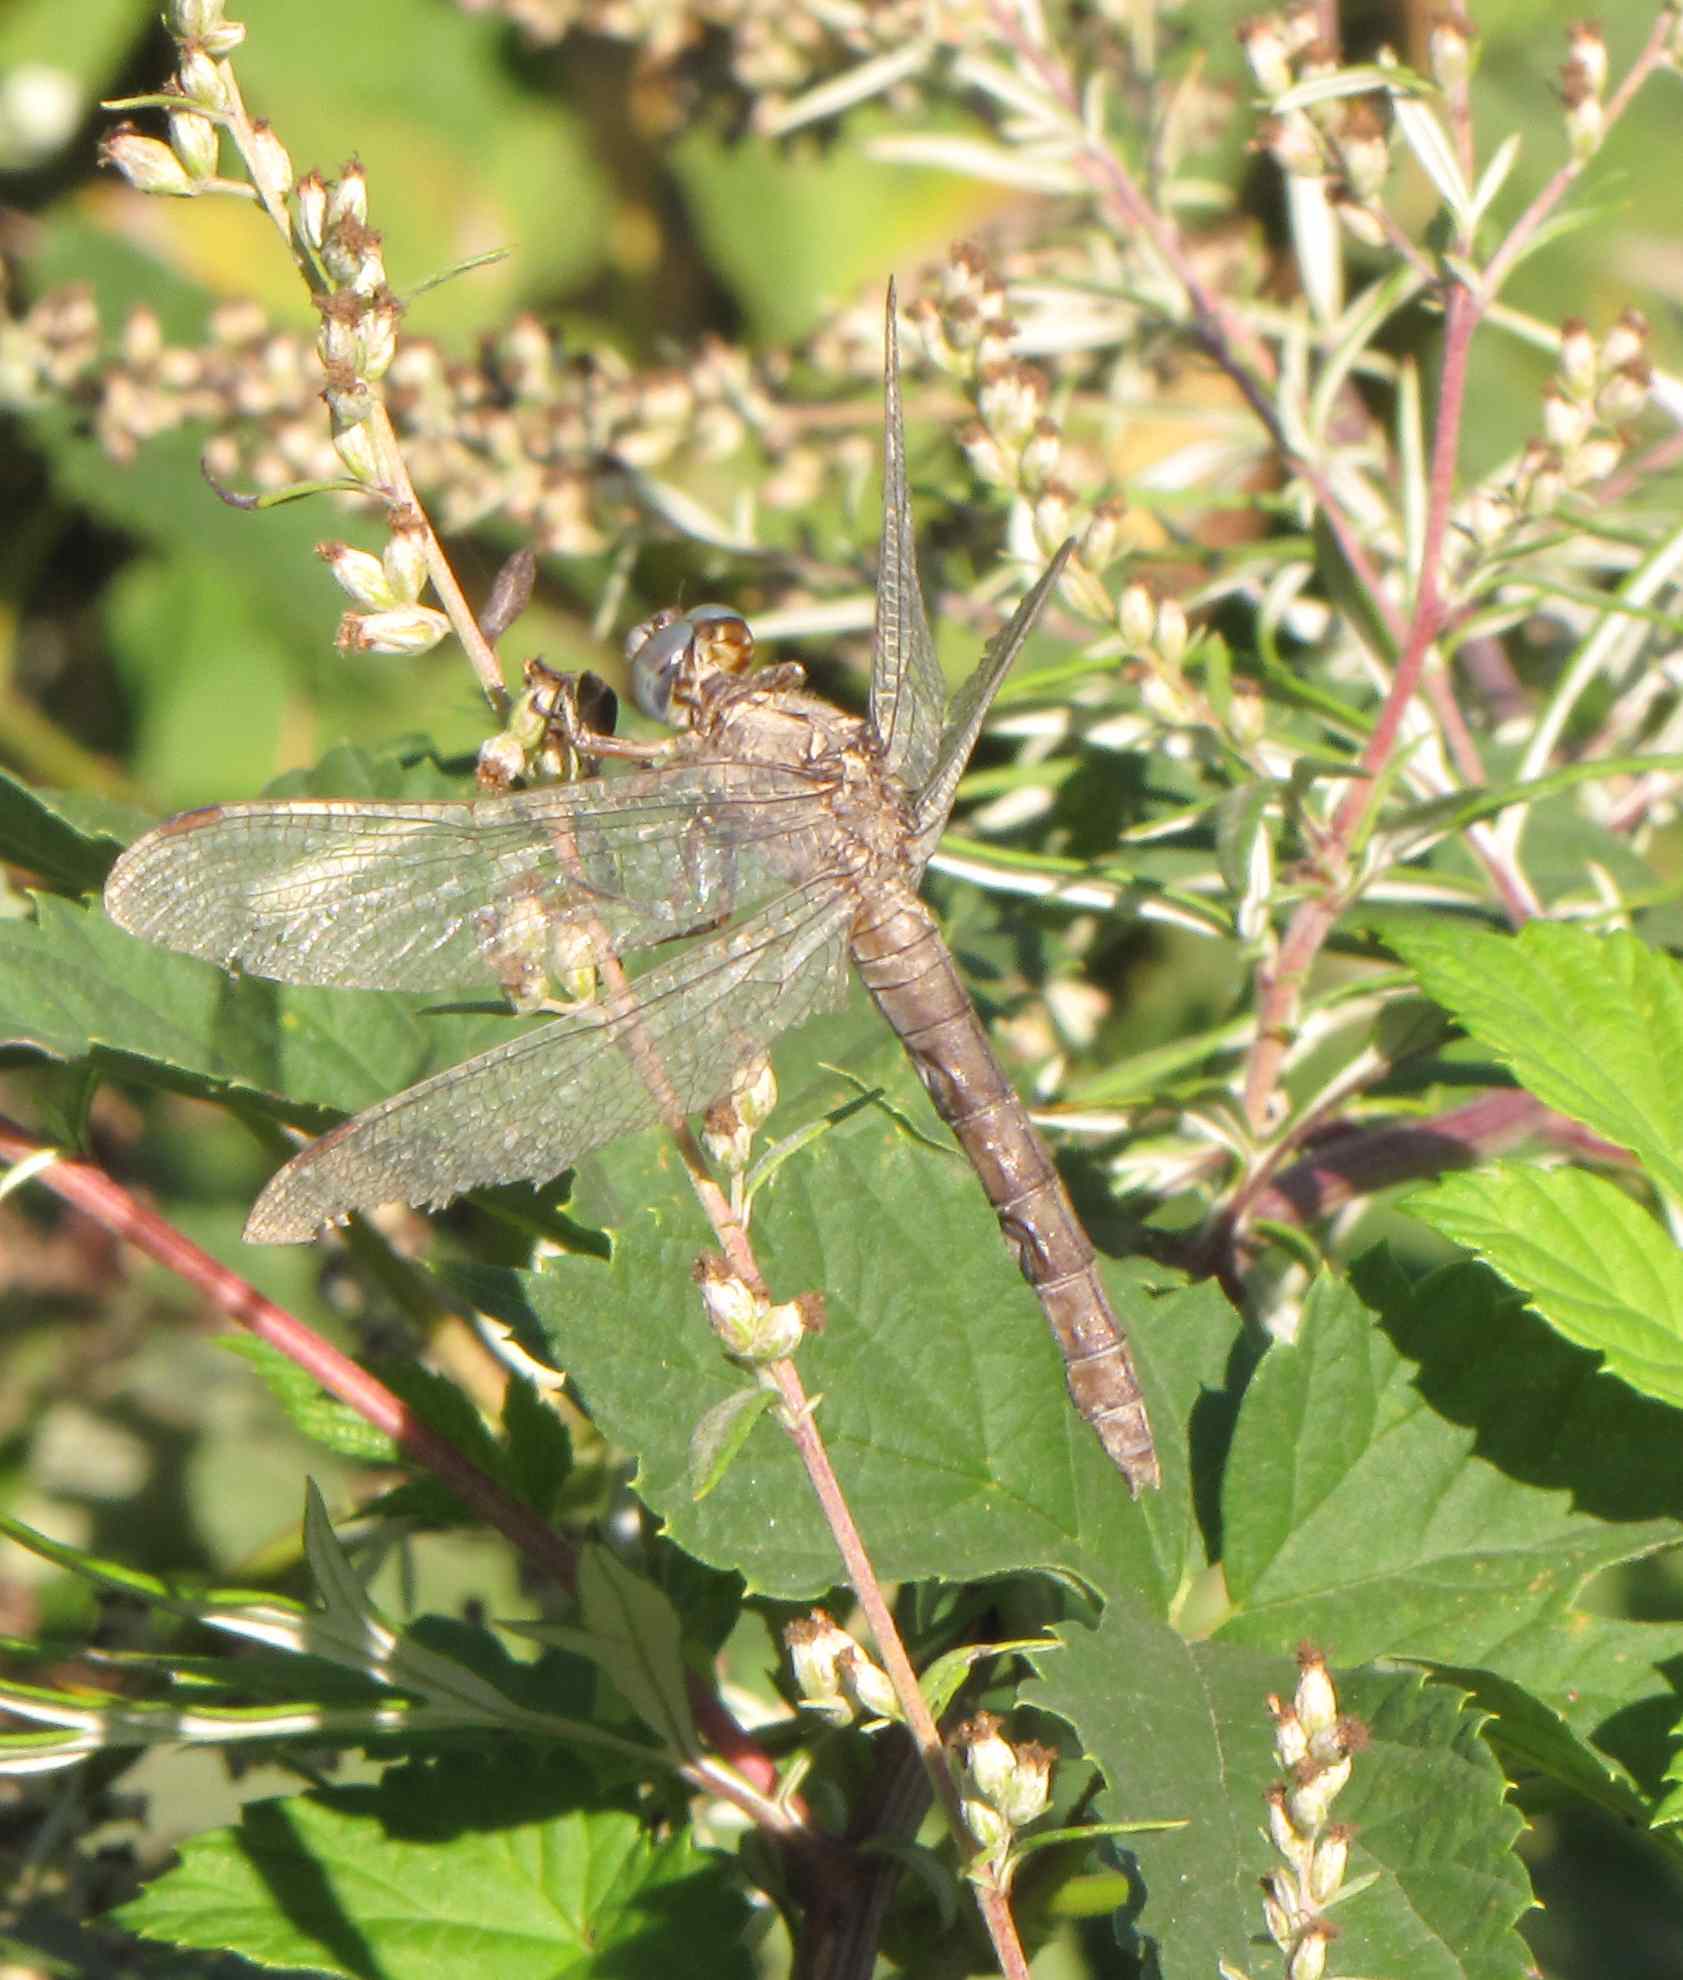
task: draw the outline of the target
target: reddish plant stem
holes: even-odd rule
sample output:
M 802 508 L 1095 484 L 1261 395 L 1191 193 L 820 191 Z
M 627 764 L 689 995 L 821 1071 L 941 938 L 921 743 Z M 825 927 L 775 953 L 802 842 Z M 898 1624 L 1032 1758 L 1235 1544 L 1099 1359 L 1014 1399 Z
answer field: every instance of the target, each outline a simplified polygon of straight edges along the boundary
M 392 1440 L 405 1457 L 441 1480 L 471 1510 L 510 1541 L 531 1564 L 570 1592 L 576 1576 L 576 1554 L 568 1541 L 428 1425 L 383 1383 L 186 1237 L 93 1164 L 58 1155 L 35 1179 L 203 1294 L 221 1312 L 303 1368 L 324 1389 Z M 707 1742 L 757 1791 L 748 1806 L 757 1820 L 765 1819 L 760 1797 L 775 1791 L 776 1765 L 745 1735 L 719 1701 L 698 1682 L 691 1687 L 691 1702 Z M 45 1144 L 0 1116 L 0 1162 L 12 1164 L 46 1152 Z M 707 1791 L 728 1794 L 728 1785 L 709 1775 Z

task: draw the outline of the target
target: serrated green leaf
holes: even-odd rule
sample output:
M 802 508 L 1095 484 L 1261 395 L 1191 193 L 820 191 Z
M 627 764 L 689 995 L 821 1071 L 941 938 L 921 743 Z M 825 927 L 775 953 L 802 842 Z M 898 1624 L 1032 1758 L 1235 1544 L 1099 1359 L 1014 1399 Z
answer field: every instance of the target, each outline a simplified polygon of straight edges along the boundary
M 581 1619 L 579 1627 L 558 1624 L 520 1625 L 520 1633 L 583 1655 L 595 1665 L 643 1723 L 653 1731 L 674 1762 L 693 1757 L 699 1748 L 688 1699 L 687 1672 L 682 1653 L 683 1628 L 671 1601 L 653 1583 L 631 1571 L 604 1548 L 592 1546 L 581 1552 L 577 1590 Z
M 1656 1219 L 1613 1184 L 1598 1176 L 1568 1169 L 1542 1170 L 1509 1161 L 1445 1178 L 1404 1198 L 1404 1207 L 1493 1267 L 1566 1339 L 1603 1355 L 1606 1369 L 1643 1393 L 1675 1406 L 1683 1405 L 1683 1259 Z
M 217 1345 L 253 1365 L 270 1392 L 300 1433 L 338 1455 L 368 1463 L 389 1465 L 399 1460 L 393 1440 L 369 1424 L 363 1416 L 324 1392 L 315 1377 L 271 1344 L 248 1335 L 233 1335 L 222 1338 Z
M 1136 1840 L 1145 1897 L 1133 1928 L 1156 1944 L 1164 1973 L 1211 1973 L 1222 1958 L 1255 1972 L 1251 1950 L 1262 1927 L 1258 1879 L 1278 1862 L 1266 1838 L 1266 1791 L 1280 1773 L 1273 1756 L 1268 1693 L 1289 1696 L 1296 1676 L 1291 1661 L 1226 1644 L 1173 1640 L 1129 1605 L 1113 1602 L 1096 1631 L 1063 1628 L 1068 1647 L 1024 1697 L 1074 1724 L 1111 1783 L 1098 1804 L 1108 1819 L 1182 1824 Z M 1431 1980 L 1521 1980 L 1535 1969 L 1514 1924 L 1530 1903 L 1529 1882 L 1511 1850 L 1524 1824 L 1505 1799 L 1507 1784 L 1458 1694 L 1408 1673 L 1334 1669 L 1342 1709 L 1360 1718 L 1369 1734 L 1333 1816 L 1356 1826 L 1348 1882 L 1377 1869 L 1377 1882 L 1336 1909 L 1340 1971 Z
M 657 1843 L 628 1813 L 586 1811 L 514 1753 L 494 1769 L 410 1768 L 378 1789 L 343 1789 L 249 1805 L 237 1826 L 192 1837 L 179 1844 L 179 1861 L 115 1916 L 128 1930 L 181 1947 L 233 1952 L 267 1967 L 301 1968 L 361 1980 L 376 1972 L 423 1980 L 557 1980 L 609 1973 L 683 1974 L 696 1980 L 749 1980 L 754 1968 L 741 1938 L 748 1908 L 726 1863 L 697 1849 L 685 1833 Z
M 1536 920 L 1512 938 L 1418 920 L 1386 926 L 1386 941 L 1416 970 L 1424 990 L 1450 1011 L 1474 1039 L 1496 1053 L 1522 1085 L 1549 1105 L 1637 1155 L 1661 1188 L 1683 1203 L 1683 969 L 1623 931 L 1600 936 L 1570 925 Z
M 1019 1278 L 968 1165 L 872 1108 L 856 1113 L 784 1166 L 757 1200 L 753 1235 L 777 1296 L 822 1290 L 829 1324 L 799 1351 L 807 1392 L 822 1394 L 817 1420 L 883 1576 L 987 1574 L 1047 1563 L 1092 1576 L 1091 1545 L 1112 1557 L 1105 1570 L 1166 1600 L 1179 1579 L 1190 1526 L 1181 1487 L 1132 1505 L 1092 1434 L 1073 1413 L 1038 1303 Z M 686 1550 L 781 1594 L 808 1599 L 834 1581 L 836 1557 L 792 1448 L 770 1416 L 761 1419 L 718 1489 L 697 1504 L 690 1488 L 691 1427 L 742 1385 L 698 1313 L 690 1266 L 711 1235 L 693 1207 L 681 1168 L 662 1137 L 645 1135 L 620 1144 L 581 1169 L 579 1205 L 616 1236 L 613 1262 L 561 1258 L 541 1274 L 464 1271 L 451 1276 L 474 1305 L 514 1322 L 543 1324 L 600 1426 L 639 1457 L 638 1488 Z M 1171 1320 L 1119 1271 L 1111 1282 L 1121 1311 L 1140 1326 L 1133 1343 L 1149 1389 L 1158 1334 L 1174 1338 Z M 894 1043 L 868 1062 L 869 1084 L 887 1086 L 898 1108 L 925 1122 L 928 1108 Z M 858 1091 L 851 1080 L 820 1070 L 781 1074 L 791 1106 L 801 1090 L 804 1112 L 821 1113 Z M 1175 1472 L 1173 1401 L 1161 1408 L 1166 1469 Z
M 147 822 L 137 808 L 35 790 L 0 768 L 0 859 L 37 875 L 63 892 L 79 893 L 98 887 L 119 851 Z

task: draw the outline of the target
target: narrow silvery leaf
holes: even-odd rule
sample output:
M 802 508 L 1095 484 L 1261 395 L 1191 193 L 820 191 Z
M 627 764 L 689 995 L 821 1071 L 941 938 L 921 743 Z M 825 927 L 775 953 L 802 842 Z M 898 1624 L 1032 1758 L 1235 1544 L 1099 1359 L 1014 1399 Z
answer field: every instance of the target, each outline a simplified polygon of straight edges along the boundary
M 1082 192 L 1086 183 L 1074 163 L 1050 157 L 1031 157 L 1010 149 L 977 141 L 928 134 L 873 139 L 864 147 L 869 156 L 886 162 L 925 166 L 1029 191 L 1058 194 Z
M 778 138 L 813 122 L 834 115 L 881 94 L 921 71 L 928 64 L 934 45 L 926 40 L 916 40 L 866 61 L 793 98 L 756 124 L 761 135 Z
M 1397 125 L 1409 147 L 1449 207 L 1458 227 L 1464 229 L 1472 223 L 1472 198 L 1447 135 L 1435 114 L 1423 103 L 1399 96 L 1394 103 Z

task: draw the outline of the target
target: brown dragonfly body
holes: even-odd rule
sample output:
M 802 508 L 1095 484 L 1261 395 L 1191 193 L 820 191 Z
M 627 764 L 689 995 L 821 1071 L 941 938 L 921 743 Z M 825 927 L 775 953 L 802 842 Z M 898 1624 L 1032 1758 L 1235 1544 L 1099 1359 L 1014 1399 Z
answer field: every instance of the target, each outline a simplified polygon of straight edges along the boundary
M 925 622 L 911 536 L 891 305 L 884 524 L 870 713 L 857 718 L 802 690 L 796 666 L 739 675 L 752 643 L 743 622 L 721 608 L 659 615 L 627 642 L 639 704 L 681 731 L 662 745 L 601 745 L 646 762 L 628 774 L 458 803 L 298 801 L 223 806 L 173 819 L 138 842 L 114 867 L 105 902 L 118 923 L 147 938 L 281 980 L 433 991 L 493 980 L 525 1008 L 543 1003 L 542 986 L 587 964 L 608 964 L 615 989 L 370 1109 L 316 1141 L 271 1181 L 246 1227 L 253 1241 L 299 1241 L 342 1212 L 393 1200 L 432 1204 L 490 1182 L 546 1179 L 620 1133 L 710 1105 L 779 1032 L 840 1000 L 850 958 L 973 1164 L 1059 1344 L 1072 1397 L 1135 1493 L 1160 1481 L 1150 1428 L 1126 1341 L 1095 1270 L 1094 1255 L 1045 1146 L 997 1062 L 919 887 L 991 697 L 1059 575 L 1061 552 L 949 706 Z M 616 974 L 620 954 L 691 938 L 632 981 Z

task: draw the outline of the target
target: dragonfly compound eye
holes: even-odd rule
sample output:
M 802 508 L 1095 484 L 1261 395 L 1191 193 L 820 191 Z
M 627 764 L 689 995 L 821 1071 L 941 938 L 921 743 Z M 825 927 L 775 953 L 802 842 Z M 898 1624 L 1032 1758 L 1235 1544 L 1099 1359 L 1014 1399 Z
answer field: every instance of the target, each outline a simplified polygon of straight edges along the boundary
M 753 637 L 744 620 L 723 606 L 702 605 L 680 616 L 662 611 L 628 636 L 627 649 L 633 692 L 639 708 L 653 719 L 678 727 L 684 726 L 701 680 L 720 672 L 735 674 L 744 671 L 752 657 Z

